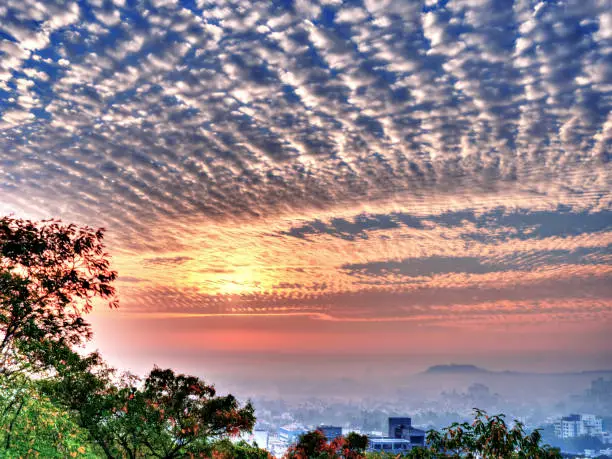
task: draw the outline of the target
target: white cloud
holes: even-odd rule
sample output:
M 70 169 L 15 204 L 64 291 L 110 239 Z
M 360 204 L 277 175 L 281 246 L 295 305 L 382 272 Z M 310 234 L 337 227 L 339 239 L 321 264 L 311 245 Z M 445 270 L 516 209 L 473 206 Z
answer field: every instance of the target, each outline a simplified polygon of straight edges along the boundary
M 336 22 L 357 23 L 364 21 L 368 16 L 367 12 L 361 8 L 343 8 L 337 13 Z
M 606 165 L 610 147 L 609 14 L 597 0 L 581 2 L 581 7 L 524 1 L 454 1 L 423 15 L 421 1 L 365 1 L 362 9 L 331 2 L 302 1 L 289 9 L 267 2 L 201 2 L 194 11 L 161 1 L 152 9 L 127 3 L 93 5 L 96 20 L 84 15 L 75 2 L 9 2 L 21 20 L 1 25 L 17 40 L 0 40 L 0 87 L 7 102 L 0 134 L 0 158 L 11 175 L 4 186 L 11 199 L 20 199 L 15 189 L 28 190 L 34 201 L 55 197 L 57 211 L 103 216 L 118 225 L 170 216 L 195 215 L 202 219 L 240 218 L 339 206 L 349 202 L 375 202 L 394 196 L 401 200 L 433 195 L 504 193 L 509 189 L 532 192 L 556 202 L 561 194 L 587 200 L 606 195 L 610 172 Z M 37 165 L 37 176 L 20 175 L 12 159 L 17 155 Z M 336 12 L 336 25 L 321 17 L 322 5 Z M 126 19 L 140 15 L 137 27 Z M 43 22 L 34 28 L 27 18 Z M 79 201 L 87 189 L 87 202 Z

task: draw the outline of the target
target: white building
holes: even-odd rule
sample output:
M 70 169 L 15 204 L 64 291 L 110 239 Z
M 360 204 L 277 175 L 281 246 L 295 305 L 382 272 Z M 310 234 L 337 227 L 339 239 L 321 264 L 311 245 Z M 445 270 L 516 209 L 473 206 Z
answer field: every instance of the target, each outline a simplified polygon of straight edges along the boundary
M 572 414 L 569 416 L 563 417 L 555 423 L 555 433 L 558 438 L 571 438 L 583 436 L 601 436 L 603 433 L 603 422 L 601 418 L 594 415 L 584 414 Z
M 593 415 L 587 415 L 583 414 L 581 417 L 580 430 L 579 430 L 581 437 L 582 435 L 591 436 L 601 436 L 603 433 L 603 421 L 600 417 Z
M 300 436 L 308 432 L 308 429 L 301 425 L 293 423 L 279 428 L 278 433 L 279 440 L 285 442 L 285 444 L 290 445 L 297 443 Z

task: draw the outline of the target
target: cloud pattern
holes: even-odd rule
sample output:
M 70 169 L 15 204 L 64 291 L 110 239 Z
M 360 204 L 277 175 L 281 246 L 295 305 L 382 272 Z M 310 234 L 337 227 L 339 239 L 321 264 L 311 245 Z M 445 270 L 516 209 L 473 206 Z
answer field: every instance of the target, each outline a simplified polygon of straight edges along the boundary
M 466 320 L 522 311 L 532 306 L 541 313 L 574 316 L 568 311 L 598 320 L 612 318 L 612 205 L 610 156 L 612 152 L 612 14 L 607 0 L 534 1 L 530 0 L 352 0 L 194 0 L 112 0 L 65 1 L 7 0 L 0 5 L 0 210 L 34 218 L 53 216 L 107 226 L 122 276 L 121 290 L 131 311 L 185 314 L 303 314 L 319 320 L 384 320 L 393 318 L 445 320 L 459 313 Z

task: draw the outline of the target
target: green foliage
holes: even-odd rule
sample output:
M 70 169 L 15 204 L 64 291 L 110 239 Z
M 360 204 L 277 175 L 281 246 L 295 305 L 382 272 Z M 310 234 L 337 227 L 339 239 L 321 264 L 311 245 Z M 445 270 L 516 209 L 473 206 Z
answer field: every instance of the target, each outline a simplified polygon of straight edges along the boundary
M 205 456 L 215 459 L 272 459 L 270 453 L 255 446 L 252 446 L 243 441 L 235 443 L 232 442 L 228 439 L 225 439 L 212 443 L 209 450 Z
M 484 411 L 476 409 L 474 423 L 455 423 L 439 432 L 434 430 L 428 433 L 427 440 L 432 452 L 441 453 L 442 457 L 464 457 L 471 458 L 480 457 L 492 459 L 523 458 L 528 459 L 560 458 L 561 456 L 558 450 L 547 445 L 540 446 L 541 436 L 538 429 L 527 435 L 521 422 L 515 421 L 512 428 L 508 428 L 503 415 L 488 416 Z
M 105 299 L 112 308 L 116 306 L 112 284 L 117 274 L 110 269 L 109 257 L 102 242 L 104 231 L 53 221 L 33 222 L 4 216 L 0 221 L 0 419 L 1 443 L 4 448 L 3 457 L 72 457 L 87 455 L 98 458 L 100 452 L 90 443 L 91 434 L 79 424 L 66 404 L 59 404 L 50 388 L 50 380 L 63 380 L 63 389 L 70 388 L 68 375 L 77 374 L 76 367 L 91 366 L 91 360 L 101 361 L 97 354 L 83 359 L 70 348 L 92 337 L 90 326 L 82 316 L 90 311 L 95 297 Z M 79 388 L 80 397 L 73 404 L 87 398 L 86 386 Z M 85 372 L 79 372 L 79 384 L 86 380 Z M 63 398 L 76 393 L 68 391 Z
M 315 430 L 301 435 L 296 446 L 290 449 L 287 455 L 288 458 L 294 459 L 310 458 L 325 459 L 333 457 L 329 455 L 335 454 L 335 448 L 329 445 L 325 436 L 321 431 Z
M 82 356 L 66 347 L 54 349 L 55 358 L 59 359 L 56 366 L 56 374 L 40 380 L 41 391 L 58 405 L 63 407 L 71 413 L 78 424 L 89 433 L 91 440 L 99 446 L 107 457 L 120 457 L 120 449 L 115 446 L 115 439 L 113 438 L 114 414 L 125 398 L 126 388 L 117 386 L 114 382 L 114 370 L 107 367 L 98 353 L 93 353 L 86 356 Z
M 129 458 L 152 457 L 169 458 L 206 455 L 212 441 L 251 430 L 255 420 L 251 403 L 241 406 L 232 395 L 217 396 L 214 388 L 193 376 L 177 375 L 171 370 L 153 369 L 140 387 L 132 376 L 118 382 L 113 369 L 107 367 L 98 353 L 81 356 L 72 348 L 91 337 L 91 328 L 82 316 L 90 311 L 95 297 L 106 299 L 111 307 L 117 306 L 112 285 L 117 273 L 110 269 L 109 256 L 104 250 L 103 231 L 54 221 L 35 222 L 6 217 L 0 219 L 0 375 L 4 380 L 1 397 L 2 407 L 1 427 L 8 455 L 25 456 L 39 454 L 45 457 L 69 457 L 75 454 L 89 454 L 89 439 L 98 446 L 97 452 L 109 458 Z M 244 446 L 235 446 L 235 451 L 247 452 Z M 27 376 L 35 375 L 36 385 Z
M 78 426 L 68 411 L 62 409 L 53 404 L 49 398 L 45 396 L 38 390 L 37 383 L 23 376 L 9 378 L 3 375 L 0 379 L 0 456 L 8 458 L 35 457 L 47 458 L 92 457 L 99 457 L 99 451 L 89 440 L 87 431 Z
M 207 443 L 210 439 L 236 435 L 246 431 L 251 431 L 255 422 L 254 410 L 250 402 L 242 408 L 233 395 L 217 396 L 214 387 L 206 384 L 195 376 L 176 374 L 169 369 L 154 368 L 145 380 L 143 389 L 139 391 L 133 389 L 127 399 L 123 417 L 127 419 L 134 417 L 129 413 L 133 408 L 142 428 L 141 440 L 151 454 L 167 458 L 181 457 L 189 453 L 197 454 L 205 450 Z
M 438 459 L 444 456 L 424 448 L 416 447 L 407 452 L 400 454 L 396 454 L 384 452 L 368 452 L 365 457 L 368 459 L 396 459 L 400 458 L 407 459 Z
M 255 420 L 253 407 L 248 403 L 242 407 L 232 395 L 217 396 L 214 388 L 193 376 L 176 374 L 171 370 L 153 369 L 139 388 L 134 377 L 128 377 L 120 384 L 113 384 L 112 374 L 90 355 L 90 360 L 75 368 L 52 381 L 48 381 L 46 387 L 50 394 L 77 414 L 80 425 L 89 431 L 93 440 L 100 446 L 108 458 L 125 457 L 133 458 L 144 457 L 179 458 L 188 455 L 201 455 L 210 451 L 210 441 L 252 430 Z

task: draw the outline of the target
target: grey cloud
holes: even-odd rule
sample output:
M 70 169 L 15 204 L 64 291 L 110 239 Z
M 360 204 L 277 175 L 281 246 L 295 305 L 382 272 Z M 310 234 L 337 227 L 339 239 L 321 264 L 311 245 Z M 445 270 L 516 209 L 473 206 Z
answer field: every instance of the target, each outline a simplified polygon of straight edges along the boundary
M 401 261 L 385 261 L 343 265 L 341 269 L 352 275 L 365 276 L 380 276 L 397 275 L 409 277 L 419 277 L 423 276 L 428 277 L 440 274 L 455 273 L 478 274 L 482 274 L 504 270 L 502 266 L 490 266 L 482 263 L 478 258 L 472 257 L 444 257 L 436 256 L 425 258 L 408 258 Z
M 438 256 L 423 258 L 407 258 L 401 261 L 384 261 L 365 263 L 356 263 L 344 265 L 340 268 L 351 275 L 380 277 L 383 276 L 396 275 L 408 277 L 429 277 L 441 274 L 459 273 L 470 274 L 483 274 L 510 271 L 529 271 L 537 268 L 564 264 L 587 265 L 612 265 L 612 246 L 589 248 L 579 248 L 575 250 L 541 250 L 523 253 L 519 252 L 496 259 L 482 259 L 475 257 L 444 257 Z
M 160 257 L 148 258 L 143 260 L 145 264 L 150 265 L 172 266 L 182 264 L 192 260 L 192 257 L 180 256 L 175 257 Z
M 349 219 L 332 219 L 326 222 L 317 220 L 301 224 L 281 233 L 283 235 L 304 239 L 324 234 L 347 240 L 367 239 L 374 231 L 404 227 L 425 230 L 435 228 L 461 228 L 468 224 L 474 225 L 477 231 L 467 230 L 460 236 L 467 241 L 494 242 L 498 241 L 540 239 L 556 236 L 571 236 L 610 231 L 612 227 L 612 210 L 574 210 L 566 205 L 554 211 L 533 211 L 526 209 L 518 209 L 514 210 L 501 207 L 485 212 L 477 212 L 471 209 L 459 211 L 448 211 L 438 215 L 419 216 L 398 212 L 387 214 L 361 214 Z M 477 230 L 495 230 L 493 235 Z
M 437 275 L 454 273 L 473 274 L 481 274 L 516 271 L 529 271 L 538 268 L 564 264 L 587 265 L 612 265 L 612 246 L 608 245 L 604 247 L 586 248 L 579 248 L 575 250 L 542 250 L 527 252 L 518 252 L 494 259 L 456 256 L 452 257 L 435 256 L 423 258 L 407 258 L 400 261 L 384 261 L 344 265 L 339 268 L 351 275 L 362 277 L 384 277 L 388 276 L 415 277 L 431 277 Z

